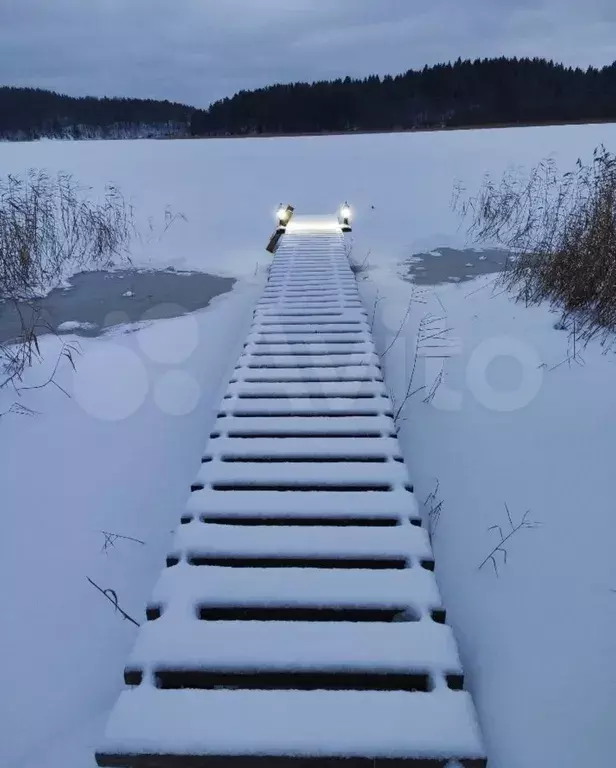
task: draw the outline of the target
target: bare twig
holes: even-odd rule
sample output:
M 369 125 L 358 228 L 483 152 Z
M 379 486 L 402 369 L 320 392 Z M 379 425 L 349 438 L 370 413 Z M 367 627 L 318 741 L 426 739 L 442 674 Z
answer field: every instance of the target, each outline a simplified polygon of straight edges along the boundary
M 440 296 L 436 289 L 433 293 L 443 312 L 444 316 L 447 316 L 447 312 Z
M 407 402 L 417 393 L 426 389 L 426 385 L 419 386 L 414 388 L 413 385 L 418 363 L 419 354 L 426 349 L 436 348 L 440 349 L 444 348 L 439 344 L 426 344 L 426 341 L 447 341 L 442 335 L 449 332 L 450 328 L 446 328 L 435 331 L 433 325 L 436 323 L 442 322 L 445 318 L 436 317 L 429 313 L 420 320 L 415 346 L 411 371 L 407 383 L 407 388 L 402 401 L 395 411 L 394 418 L 394 423 L 397 423 Z M 430 353 L 429 358 L 441 358 L 446 359 L 452 356 L 449 354 L 438 355 Z M 441 377 L 436 388 L 443 381 Z M 430 391 L 434 389 L 434 384 Z M 429 392 L 428 396 L 431 400 Z
M 414 291 L 413 291 L 409 300 L 405 314 L 392 340 L 388 346 L 383 353 L 381 357 L 384 358 L 393 346 L 399 337 L 402 330 L 405 326 L 407 322 L 411 309 L 414 298 Z
M 103 589 L 88 577 L 86 577 L 89 583 L 91 584 L 113 604 L 116 611 L 122 615 L 124 619 L 129 621 L 138 627 L 141 625 L 119 606 L 117 593 L 111 589 Z
M 426 396 L 423 400 L 424 403 L 429 404 L 432 402 L 439 388 L 442 383 L 444 374 L 444 364 L 443 364 L 439 373 L 435 379 L 431 387 Z
M 354 274 L 359 274 L 368 271 L 368 264 L 371 253 L 371 249 L 368 249 L 365 258 L 360 262 L 354 261 L 349 250 L 348 255 L 351 269 Z
M 574 362 L 580 366 L 584 367 L 585 363 L 578 347 L 578 336 L 577 332 L 578 326 L 575 318 L 572 323 L 572 328 L 569 337 L 569 347 L 567 356 L 560 362 L 550 368 L 550 371 L 555 370 L 564 364 L 568 364 L 569 368 L 571 368 L 571 363 Z
M 118 539 L 130 541 L 143 545 L 145 545 L 145 542 L 139 539 L 132 537 L 102 530 L 99 532 L 104 535 L 105 539 L 102 547 L 101 552 L 106 552 L 110 547 L 115 547 L 115 543 Z
M 411 372 L 409 377 L 406 391 L 403 399 L 400 405 L 397 409 L 394 415 L 394 422 L 396 425 L 406 403 L 412 396 L 425 387 L 421 387 L 418 389 L 412 391 L 412 386 L 417 365 L 419 349 L 419 344 L 416 342 Z
M 499 275 L 496 275 L 488 281 L 466 294 L 465 295 L 465 299 L 483 290 L 488 287 L 493 286 L 495 282 L 497 282 L 499 278 Z
M 41 389 L 51 384 L 55 386 L 68 397 L 70 397 L 69 393 L 55 380 L 56 373 L 63 358 L 67 359 L 75 371 L 75 366 L 73 356 L 74 353 L 78 353 L 78 348 L 72 344 L 63 344 L 62 348 L 56 360 L 53 370 L 47 379 L 42 383 L 37 385 L 21 386 L 14 386 L 18 394 L 24 391 Z
M 428 508 L 428 532 L 431 544 L 433 540 L 440 520 L 443 505 L 443 501 L 438 499 L 440 485 L 440 481 L 437 479 L 434 490 L 427 496 L 424 502 L 424 507 Z
M 500 525 L 493 525 L 487 530 L 497 530 L 501 539 L 498 543 L 478 567 L 480 570 L 488 561 L 492 562 L 496 575 L 499 575 L 495 554 L 500 553 L 503 558 L 503 563 L 507 565 L 507 549 L 503 546 L 515 533 L 524 528 L 534 528 L 539 527 L 541 523 L 529 520 L 530 509 L 526 511 L 518 524 L 514 525 L 507 503 L 505 503 L 506 513 L 510 529 L 510 531 L 505 535 Z
M 7 415 L 12 414 L 19 415 L 32 416 L 39 415 L 39 412 L 35 410 L 18 403 L 13 403 L 8 410 L 0 413 L 0 418 Z
M 376 312 L 379 302 L 384 298 L 380 296 L 378 289 L 377 290 L 373 307 L 371 321 L 370 326 L 372 332 L 374 329 L 374 324 L 376 316 Z
M 175 223 L 180 220 L 186 222 L 188 221 L 187 217 L 182 213 L 174 213 L 171 208 L 168 204 L 165 209 L 164 216 L 164 225 L 163 229 L 158 238 L 159 242 L 161 241 L 164 236 L 171 227 Z

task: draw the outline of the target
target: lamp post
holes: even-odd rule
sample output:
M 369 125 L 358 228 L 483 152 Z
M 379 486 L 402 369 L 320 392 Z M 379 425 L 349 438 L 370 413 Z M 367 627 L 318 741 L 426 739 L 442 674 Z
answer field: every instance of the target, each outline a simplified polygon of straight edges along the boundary
M 288 224 L 294 212 L 294 207 L 290 205 L 286 205 L 280 204 L 276 214 L 277 227 L 272 235 L 266 249 L 270 253 L 275 253 L 280 238 L 285 232 Z
M 279 227 L 285 228 L 288 224 L 292 216 L 294 211 L 294 207 L 290 205 L 285 206 L 281 204 L 278 209 L 276 215 Z
M 343 232 L 351 232 L 351 226 L 350 222 L 351 216 L 351 208 L 346 201 L 342 206 L 339 213 L 339 220 Z

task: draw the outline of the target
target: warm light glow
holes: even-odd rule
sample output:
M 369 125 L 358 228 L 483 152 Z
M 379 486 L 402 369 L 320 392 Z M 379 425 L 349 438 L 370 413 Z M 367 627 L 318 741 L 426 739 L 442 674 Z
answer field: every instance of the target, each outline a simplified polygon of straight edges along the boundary
M 351 210 L 349 206 L 346 204 L 342 206 L 341 211 L 341 215 L 342 219 L 347 220 L 349 219 L 351 214 Z
M 289 233 L 307 233 L 311 232 L 318 233 L 341 233 L 341 228 L 338 219 L 334 216 L 309 216 L 294 216 L 288 224 L 286 231 Z
M 281 206 L 278 210 L 276 215 L 279 222 L 283 223 L 287 220 L 289 213 L 289 212 L 285 206 Z

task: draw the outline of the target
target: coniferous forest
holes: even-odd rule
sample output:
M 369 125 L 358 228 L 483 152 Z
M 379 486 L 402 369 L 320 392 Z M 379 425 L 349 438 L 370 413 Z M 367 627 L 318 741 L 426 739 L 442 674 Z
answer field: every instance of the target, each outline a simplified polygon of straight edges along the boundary
M 361 80 L 348 78 L 325 82 L 278 85 L 253 91 L 245 91 L 212 104 L 208 110 L 194 113 L 191 126 L 193 135 L 222 135 L 308 133 L 358 131 L 378 131 L 587 121 L 616 119 L 616 63 L 601 69 L 573 69 L 541 59 L 497 58 L 441 64 L 395 76 L 372 76 Z
M 76 98 L 41 89 L 0 87 L 0 139 L 29 140 L 45 137 L 74 139 L 91 138 L 126 138 L 185 134 L 189 131 L 190 119 L 195 109 L 167 101 L 83 97 Z
M 37 89 L 0 88 L 0 139 L 64 138 L 125 138 L 149 136 L 242 136 L 367 131 L 386 131 L 616 120 L 616 63 L 602 68 L 576 69 L 539 58 L 501 58 L 439 64 L 393 76 L 370 76 L 365 78 L 276 85 L 239 93 L 215 102 L 206 111 L 167 101 L 101 98 L 75 98 Z

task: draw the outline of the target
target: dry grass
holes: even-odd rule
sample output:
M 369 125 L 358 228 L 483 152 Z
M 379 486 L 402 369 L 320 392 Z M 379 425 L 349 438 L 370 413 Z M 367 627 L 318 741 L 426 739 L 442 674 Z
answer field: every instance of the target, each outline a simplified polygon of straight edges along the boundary
M 459 187 L 455 190 L 454 209 L 470 219 L 469 233 L 476 242 L 495 242 L 508 248 L 511 254 L 501 278 L 502 284 L 528 305 L 547 301 L 562 314 L 562 324 L 568 327 L 575 320 L 577 336 L 583 343 L 598 336 L 605 342 L 616 329 L 616 157 L 601 147 L 595 150 L 591 163 L 585 164 L 579 159 L 573 171 L 560 175 L 553 160 L 544 160 L 526 177 L 510 170 L 497 184 L 487 176 L 478 194 L 466 199 Z
M 65 276 L 81 269 L 106 267 L 121 257 L 128 259 L 128 248 L 134 231 L 132 210 L 116 187 L 108 186 L 98 200 L 91 199 L 91 190 L 78 185 L 70 175 L 62 173 L 53 176 L 42 170 L 30 170 L 21 177 L 10 175 L 0 179 L 0 300 L 13 303 L 19 312 L 20 304 L 32 302 L 41 291 L 55 287 Z M 10 344 L 0 344 L 0 385 L 19 382 L 24 371 L 39 353 L 37 339 L 38 313 L 32 312 L 29 320 L 22 319 L 20 336 Z
M 72 270 L 93 265 L 103 267 L 109 265 L 116 256 L 126 255 L 126 248 L 133 232 L 132 211 L 117 188 L 109 185 L 99 201 L 88 199 L 89 189 L 78 186 L 69 174 L 48 175 L 45 171 L 31 170 L 22 177 L 10 176 L 0 179 L 0 298 L 29 299 L 36 295 L 41 288 L 56 285 L 68 267 Z

